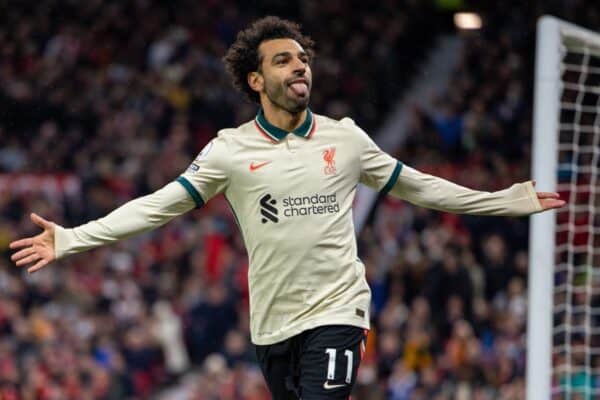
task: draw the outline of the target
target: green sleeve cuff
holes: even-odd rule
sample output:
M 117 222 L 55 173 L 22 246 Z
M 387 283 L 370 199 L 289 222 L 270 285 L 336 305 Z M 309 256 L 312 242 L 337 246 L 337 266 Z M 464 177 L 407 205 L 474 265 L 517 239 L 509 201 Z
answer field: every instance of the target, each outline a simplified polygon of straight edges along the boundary
M 201 196 L 194 186 L 191 184 L 189 180 L 182 176 L 180 176 L 175 180 L 179 183 L 184 187 L 190 196 L 191 196 L 195 203 L 198 208 L 203 206 L 205 204 Z
M 386 195 L 393 187 L 397 181 L 403 166 L 403 164 L 399 161 L 398 161 L 388 181 L 385 186 L 384 186 L 380 192 L 381 194 Z

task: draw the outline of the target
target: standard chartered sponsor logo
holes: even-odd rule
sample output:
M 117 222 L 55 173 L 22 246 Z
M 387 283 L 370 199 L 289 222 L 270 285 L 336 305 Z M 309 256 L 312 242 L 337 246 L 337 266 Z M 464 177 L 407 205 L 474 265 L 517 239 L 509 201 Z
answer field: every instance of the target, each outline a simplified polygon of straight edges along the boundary
M 312 195 L 295 197 L 291 196 L 286 197 L 282 199 L 283 215 L 288 217 L 331 214 L 340 212 L 340 207 L 337 201 L 336 194 L 325 195 L 316 193 Z
M 268 222 L 269 220 L 272 222 L 277 223 L 279 220 L 277 216 L 279 210 L 275 207 L 278 202 L 269 194 L 267 194 L 260 199 L 261 213 L 262 217 L 261 221 L 263 224 Z
M 337 213 L 341 210 L 335 193 L 330 195 L 318 194 L 303 196 L 289 196 L 284 198 L 281 202 L 273 197 L 271 194 L 267 193 L 261 197 L 259 201 L 261 218 L 261 222 L 265 224 L 269 222 L 278 223 L 282 214 L 285 217 L 292 217 L 316 215 L 323 215 Z

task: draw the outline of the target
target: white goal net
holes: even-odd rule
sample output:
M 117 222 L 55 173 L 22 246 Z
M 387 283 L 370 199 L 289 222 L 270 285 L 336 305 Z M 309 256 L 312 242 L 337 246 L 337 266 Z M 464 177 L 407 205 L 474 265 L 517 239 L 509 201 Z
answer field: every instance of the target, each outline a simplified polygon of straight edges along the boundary
M 559 191 L 568 204 L 555 213 L 532 217 L 530 255 L 530 306 L 529 310 L 527 392 L 528 399 L 600 399 L 600 175 L 600 35 L 550 17 L 543 17 L 538 25 L 538 30 L 534 127 L 534 151 L 533 174 L 539 190 Z

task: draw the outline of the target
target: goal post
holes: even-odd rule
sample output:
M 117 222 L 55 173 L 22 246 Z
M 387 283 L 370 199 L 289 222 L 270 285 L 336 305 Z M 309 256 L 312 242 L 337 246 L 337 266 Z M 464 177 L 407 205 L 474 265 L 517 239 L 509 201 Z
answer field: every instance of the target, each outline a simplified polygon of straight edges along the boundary
M 552 304 L 554 257 L 554 236 L 555 216 L 549 212 L 532 216 L 530 223 L 528 326 L 527 331 L 527 354 L 526 387 L 528 400 L 549 400 L 551 387 L 552 315 Z M 539 190 L 555 190 L 556 186 L 557 142 L 558 135 L 560 76 L 560 44 L 559 21 L 551 17 L 545 16 L 540 19 L 537 26 L 534 97 L 532 175 Z
M 544 16 L 538 21 L 536 48 L 533 134 L 532 175 L 539 191 L 558 191 L 567 196 L 567 206 L 555 212 L 547 212 L 531 217 L 530 229 L 526 391 L 528 400 L 600 398 L 600 315 L 600 205 L 600 179 L 597 174 L 600 169 L 600 35 L 549 16 Z

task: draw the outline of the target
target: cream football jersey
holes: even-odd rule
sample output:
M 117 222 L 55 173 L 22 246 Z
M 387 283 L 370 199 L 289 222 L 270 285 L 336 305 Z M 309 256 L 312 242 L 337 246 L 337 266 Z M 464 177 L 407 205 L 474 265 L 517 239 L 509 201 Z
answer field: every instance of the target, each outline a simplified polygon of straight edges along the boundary
M 250 264 L 249 270 L 251 331 L 255 344 L 274 343 L 316 326 L 331 324 L 344 324 L 368 328 L 370 295 L 363 265 L 358 258 L 352 215 L 352 205 L 358 183 L 362 182 L 378 190 L 388 191 L 399 175 L 402 165 L 377 147 L 373 141 L 349 119 L 338 121 L 308 112 L 305 122 L 293 132 L 288 133 L 270 124 L 260 111 L 255 120 L 234 129 L 225 129 L 204 149 L 186 172 L 178 180 L 200 206 L 218 193 L 224 193 L 238 221 L 248 252 Z
M 519 216 L 541 211 L 541 206 L 531 182 L 519 183 L 497 192 L 482 192 L 463 187 L 404 165 L 380 150 L 370 138 L 348 118 L 338 121 L 308 112 L 304 123 L 293 132 L 286 132 L 270 124 L 260 111 L 255 119 L 235 129 L 224 129 L 203 149 L 184 174 L 157 192 L 130 201 L 104 217 L 70 229 L 55 225 L 55 254 L 57 259 L 153 229 L 223 193 L 230 204 L 240 227 L 250 259 L 249 279 L 250 291 L 251 333 L 253 342 L 260 345 L 276 343 L 308 329 L 323 325 L 342 324 L 368 328 L 370 296 L 363 265 L 358 258 L 351 209 L 357 185 L 361 182 L 381 192 L 387 192 L 421 206 L 450 212 L 489 215 Z

